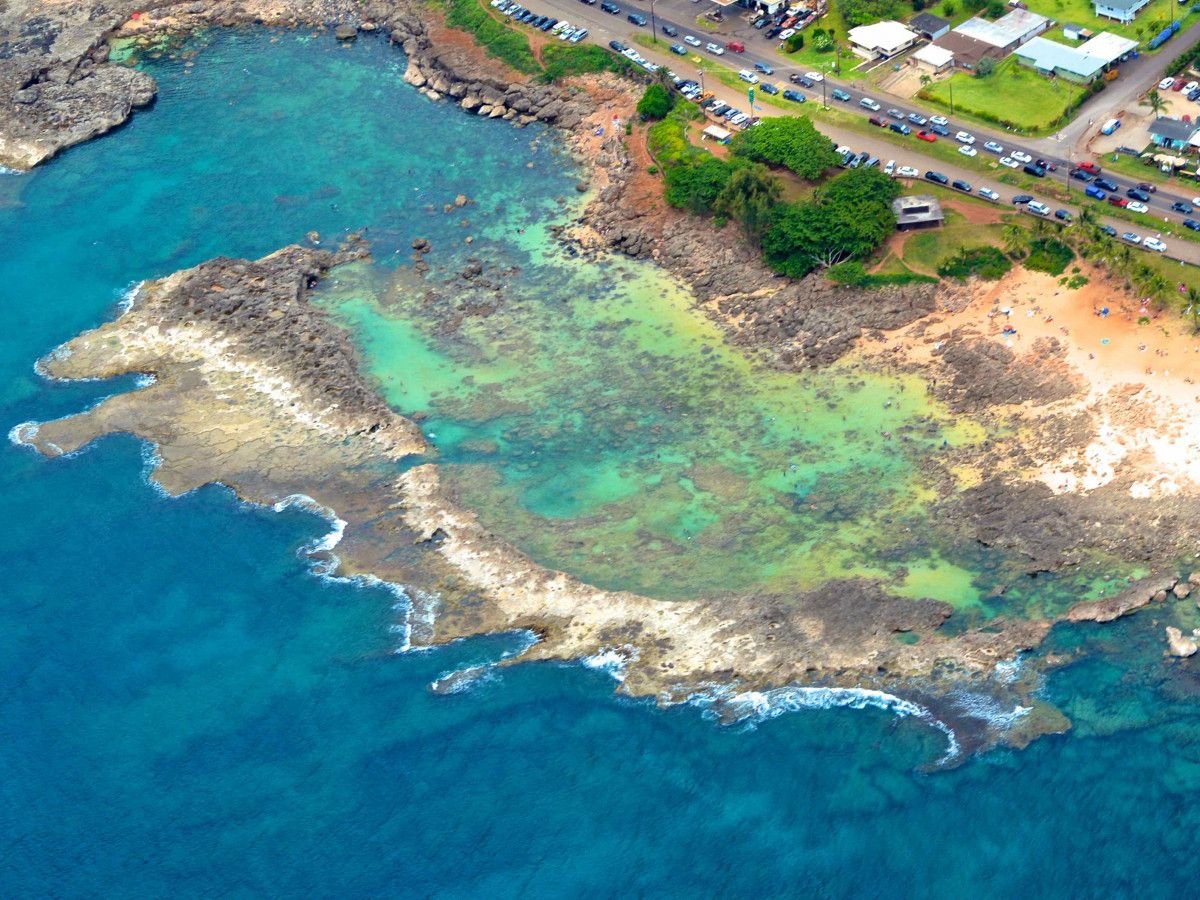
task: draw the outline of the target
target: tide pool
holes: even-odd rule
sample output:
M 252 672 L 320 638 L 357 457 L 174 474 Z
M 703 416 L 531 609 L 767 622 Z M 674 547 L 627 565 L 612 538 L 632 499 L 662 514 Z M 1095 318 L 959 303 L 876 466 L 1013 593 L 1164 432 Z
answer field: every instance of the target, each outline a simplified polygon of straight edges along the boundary
M 696 705 L 666 709 L 614 696 L 609 675 L 578 665 L 523 665 L 487 673 L 457 695 L 427 689 L 445 673 L 495 660 L 523 638 L 505 634 L 420 653 L 396 653 L 402 638 L 391 592 L 318 579 L 297 551 L 328 529 L 316 516 L 243 507 L 221 486 L 169 500 L 146 483 L 145 447 L 115 435 L 71 458 L 48 461 L 7 442 L 0 447 L 0 504 L 10 531 L 0 550 L 0 889 L 6 897 L 288 896 L 996 896 L 1175 896 L 1193 862 L 1200 780 L 1200 682 L 1195 663 L 1163 660 L 1162 625 L 1200 625 L 1189 603 L 1146 612 L 1104 628 L 1057 628 L 1045 649 L 1065 663 L 1046 678 L 1045 696 L 1075 719 L 1074 732 L 929 775 L 921 770 L 945 749 L 941 732 L 880 710 L 812 710 L 721 728 Z M 617 262 L 594 274 L 550 250 L 538 231 L 573 198 L 575 173 L 548 133 L 469 118 L 431 104 L 401 83 L 403 59 L 379 40 L 340 49 L 328 34 L 209 34 L 190 69 L 182 58 L 147 61 L 163 88 L 157 105 L 111 136 L 76 149 L 29 176 L 0 176 L 0 416 L 7 427 L 70 413 L 131 383 L 53 384 L 37 377 L 32 362 L 62 341 L 110 316 L 129 285 L 217 255 L 259 256 L 317 229 L 327 238 L 366 227 L 382 264 L 371 272 L 343 271 L 322 296 L 354 331 L 390 400 L 430 415 L 424 425 L 460 492 L 545 559 L 672 596 L 697 583 L 771 585 L 807 574 L 791 542 L 802 525 L 831 545 L 813 567 L 862 558 L 855 541 L 880 538 L 880 509 L 919 518 L 926 494 L 914 466 L 926 449 L 978 438 L 927 405 L 923 391 L 837 369 L 819 386 L 763 375 L 730 350 L 669 286 Z M 456 263 L 469 233 L 474 254 L 523 266 L 500 317 L 470 322 L 459 338 L 430 336 L 406 311 L 413 298 L 396 288 L 415 234 L 432 240 L 434 265 Z M 979 561 L 919 550 L 906 583 L 972 607 Z M 801 490 L 822 505 L 760 514 L 753 542 L 739 533 L 764 497 Z M 899 446 L 879 433 L 929 415 L 937 431 Z M 689 546 L 719 537 L 734 549 L 726 572 Z M 638 560 L 622 542 L 622 517 L 636 519 Z M 857 499 L 837 495 L 846 478 L 876 482 Z M 687 364 L 706 345 L 707 372 Z M 445 214 L 459 192 L 474 202 Z M 554 378 L 554 406 L 538 407 Z M 595 377 L 625 359 L 629 370 Z

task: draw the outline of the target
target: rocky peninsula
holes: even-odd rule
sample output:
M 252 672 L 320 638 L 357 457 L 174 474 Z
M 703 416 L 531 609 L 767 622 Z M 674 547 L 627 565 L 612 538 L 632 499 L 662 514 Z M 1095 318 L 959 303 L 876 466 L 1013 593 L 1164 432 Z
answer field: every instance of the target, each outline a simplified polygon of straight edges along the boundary
M 673 602 L 595 587 L 539 565 L 450 497 L 418 425 L 384 403 L 345 334 L 309 302 L 309 293 L 334 266 L 365 257 L 367 247 L 352 240 L 337 251 L 291 246 L 257 261 L 216 259 L 140 287 L 128 312 L 51 353 L 41 364 L 46 375 L 66 379 L 149 373 L 153 383 L 66 419 L 23 427 L 15 437 L 52 456 L 72 452 L 104 433 L 126 431 L 153 441 L 162 459 L 153 478 L 174 495 L 216 481 L 255 503 L 274 505 L 304 496 L 345 523 L 336 551 L 338 571 L 403 585 L 413 603 L 427 603 L 431 626 L 412 636 L 414 644 L 437 644 L 470 635 L 525 628 L 540 638 L 518 659 L 573 659 L 607 653 L 622 659 L 624 691 L 673 703 L 707 691 L 761 692 L 794 684 L 881 691 L 934 709 L 945 722 L 971 718 L 943 701 L 959 689 L 984 690 L 1012 705 L 1035 709 L 1013 733 L 961 726 L 977 746 L 1063 729 L 1066 721 L 1034 696 L 1037 678 L 997 681 L 996 665 L 1038 645 L 1056 621 L 1048 616 L 957 628 L 947 603 L 899 597 L 884 583 L 852 578 L 784 595 L 728 595 Z M 1005 346 L 977 315 L 997 302 L 983 287 L 923 285 L 872 292 L 830 286 L 818 278 L 786 283 L 765 269 L 753 250 L 648 199 L 657 188 L 635 146 L 596 126 L 630 114 L 636 93 L 609 75 L 550 87 L 515 77 L 462 40 L 438 40 L 440 25 L 414 4 L 397 0 L 228 0 L 144 3 L 11 0 L 0 9 L 0 89 L 13 99 L 0 111 L 0 165 L 25 169 L 120 124 L 155 94 L 149 77 L 106 61 L 109 38 L 183 31 L 214 25 L 341 26 L 343 37 L 383 30 L 409 57 L 407 80 L 433 100 L 452 102 L 467 112 L 520 125 L 540 120 L 560 127 L 589 166 L 594 198 L 561 237 L 583 254 L 616 252 L 653 261 L 684 281 L 733 342 L 781 369 L 820 367 L 851 357 L 891 371 L 919 373 L 937 400 L 987 426 L 989 440 L 929 458 L 926 475 L 938 486 L 934 529 L 1006 551 L 1011 582 L 1069 570 L 1096 554 L 1138 561 L 1152 576 L 1106 598 L 1078 603 L 1063 619 L 1104 622 L 1153 602 L 1188 596 L 1182 563 L 1200 546 L 1200 487 L 1183 464 L 1163 474 L 1170 460 L 1147 435 L 1154 387 L 1130 391 L 1128 381 L 1099 385 L 1070 345 L 1049 334 L 1025 348 Z

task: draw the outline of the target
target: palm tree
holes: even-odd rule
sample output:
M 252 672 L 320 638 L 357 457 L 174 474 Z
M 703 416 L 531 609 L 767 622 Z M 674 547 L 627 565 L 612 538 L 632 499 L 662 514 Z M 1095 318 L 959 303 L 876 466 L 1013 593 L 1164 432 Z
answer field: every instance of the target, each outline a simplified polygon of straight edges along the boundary
M 753 164 L 735 170 L 715 201 L 714 208 L 718 214 L 728 216 L 741 222 L 747 237 L 756 244 L 760 239 L 765 228 L 769 211 L 781 198 L 783 190 L 781 183 L 762 164 Z
M 1028 234 L 1024 228 L 1014 223 L 1011 223 L 1004 226 L 1002 230 L 1002 238 L 1006 252 L 1011 256 L 1016 256 L 1026 245 Z
M 1148 106 L 1157 118 L 1163 111 L 1167 109 L 1167 103 L 1160 95 L 1157 89 L 1156 89 L 1148 92 L 1148 93 L 1140 105 Z
M 1188 305 L 1185 311 L 1185 315 L 1191 318 L 1192 330 L 1193 334 L 1200 333 L 1200 289 L 1193 287 L 1189 287 L 1186 292 L 1186 297 Z

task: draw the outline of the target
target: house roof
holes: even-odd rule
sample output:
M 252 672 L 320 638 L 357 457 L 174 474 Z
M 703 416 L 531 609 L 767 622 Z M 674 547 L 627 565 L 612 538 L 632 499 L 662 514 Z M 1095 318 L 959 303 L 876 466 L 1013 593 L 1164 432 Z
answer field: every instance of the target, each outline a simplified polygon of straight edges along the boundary
M 934 33 L 949 27 L 949 21 L 927 12 L 922 12 L 909 21 L 909 27 L 914 30 L 919 32 Z
M 1015 9 L 993 22 L 989 22 L 978 17 L 972 17 L 957 27 L 954 31 L 1001 48 L 1007 47 L 1043 29 L 1049 21 L 1048 17 L 1023 9 Z
M 932 46 L 941 47 L 952 52 L 958 64 L 970 68 L 975 68 L 983 58 L 998 58 L 1001 54 L 1000 48 L 960 33 L 956 31 L 951 31 L 936 40 Z
M 1198 124 L 1194 122 L 1184 122 L 1174 118 L 1159 117 L 1149 126 L 1149 134 L 1175 141 L 1188 142 L 1197 130 Z
M 930 44 L 923 47 L 914 53 L 913 58 L 918 61 L 927 63 L 939 69 L 953 61 L 955 54 L 945 47 Z
M 1142 8 L 1149 0 L 1093 0 L 1093 6 L 1101 6 L 1112 9 L 1127 11 Z
M 917 39 L 917 34 L 901 23 L 893 21 L 884 21 L 852 28 L 848 32 L 849 39 L 858 46 L 888 54 L 895 52 L 909 45 Z
M 1117 60 L 1137 47 L 1138 42 L 1109 32 L 1103 32 L 1096 35 L 1078 47 L 1079 51 L 1102 60 L 1107 65 Z
M 1063 71 L 1087 78 L 1093 76 L 1105 66 L 1105 61 L 1084 53 L 1081 49 L 1071 47 L 1040 37 L 1035 37 L 1016 50 L 1015 54 L 1019 59 L 1027 61 L 1038 69 L 1046 72 Z

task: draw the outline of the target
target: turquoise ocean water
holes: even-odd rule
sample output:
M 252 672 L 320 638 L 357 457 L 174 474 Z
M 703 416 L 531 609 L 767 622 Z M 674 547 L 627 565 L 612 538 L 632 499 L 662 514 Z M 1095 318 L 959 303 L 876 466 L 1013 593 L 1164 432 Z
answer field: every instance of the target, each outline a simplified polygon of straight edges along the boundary
M 296 550 L 325 532 L 324 522 L 295 510 L 277 514 L 240 505 L 219 486 L 168 500 L 145 481 L 144 448 L 133 438 L 114 435 L 75 457 L 48 462 L 7 443 L 0 446 L 0 506 L 9 531 L 0 551 L 0 890 L 5 897 L 324 896 L 1176 896 L 1185 885 L 1200 820 L 1200 676 L 1195 665 L 1164 662 L 1153 611 L 1103 630 L 1056 630 L 1050 650 L 1090 655 L 1050 675 L 1044 691 L 1076 721 L 1073 733 L 971 760 L 951 772 L 925 773 L 944 745 L 940 732 L 878 710 L 812 710 L 722 729 L 692 706 L 667 710 L 615 697 L 610 676 L 579 665 L 513 667 L 448 697 L 427 688 L 442 673 L 496 657 L 518 639 L 499 635 L 424 653 L 398 654 L 391 594 L 315 579 Z M 549 135 L 469 118 L 430 104 L 399 82 L 402 60 L 379 41 L 339 50 L 328 36 L 217 35 L 189 69 L 180 59 L 148 62 L 163 86 L 158 106 L 109 138 L 75 149 L 31 176 L 0 176 L 0 419 L 5 426 L 67 414 L 129 384 L 50 384 L 36 376 L 31 363 L 58 343 L 110 316 L 127 285 L 221 254 L 258 256 L 316 229 L 328 235 L 368 225 L 382 255 L 421 232 L 437 245 L 461 237 L 461 225 L 440 208 L 460 191 L 476 198 L 479 223 L 544 215 L 575 181 Z

